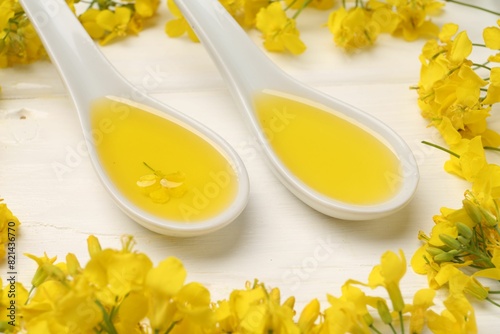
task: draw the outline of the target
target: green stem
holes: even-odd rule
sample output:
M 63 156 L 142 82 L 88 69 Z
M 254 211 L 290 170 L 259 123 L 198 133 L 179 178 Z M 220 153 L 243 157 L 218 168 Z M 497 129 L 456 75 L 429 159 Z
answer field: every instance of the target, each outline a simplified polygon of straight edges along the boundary
M 482 148 L 489 150 L 500 152 L 500 148 L 497 147 L 485 146 Z
M 399 311 L 399 317 L 401 330 L 401 334 L 404 334 L 405 332 L 404 322 L 403 319 L 403 315 L 402 311 Z
M 119 334 L 114 326 L 114 325 L 110 316 L 103 305 L 102 304 L 99 300 L 95 300 L 96 303 L 101 310 L 103 314 L 103 318 L 104 324 L 106 331 L 110 334 Z
M 165 334 L 169 334 L 178 322 L 179 321 L 174 321 L 165 332 Z
M 474 233 L 476 242 L 474 244 L 480 247 L 477 248 L 483 253 L 486 253 L 487 251 L 485 243 L 484 232 L 482 224 L 478 224 L 476 229 L 479 230 L 479 235 L 477 231 L 475 229 L 476 233 Z
M 479 263 L 484 263 L 486 266 L 486 268 L 494 268 L 495 266 L 492 262 L 490 257 L 484 253 L 480 251 L 481 252 L 474 251 L 476 250 L 468 249 L 469 253 L 479 258 L 476 260 L 474 260 L 474 262 Z M 485 268 L 484 264 L 482 267 L 483 268 Z
M 457 158 L 461 158 L 459 157 L 461 156 L 456 153 L 443 147 L 436 144 L 425 141 L 422 141 L 422 143 L 426 145 L 431 146 L 438 149 L 448 153 L 451 155 L 455 156 Z
M 491 71 L 491 68 L 483 64 L 473 63 L 472 65 L 476 67 L 474 68 L 483 68 Z
M 157 170 L 156 170 L 150 166 L 150 165 L 145 162 L 142 163 L 149 169 L 158 177 L 163 178 L 164 176 L 164 175 L 161 171 Z
M 35 288 L 35 287 L 36 286 L 32 285 L 28 293 L 28 296 L 26 300 L 24 305 L 26 306 L 28 303 Z
M 153 168 L 148 164 L 145 162 L 142 163 L 149 169 L 154 172 L 156 172 L 154 168 Z
M 484 11 L 495 15 L 500 16 L 500 13 L 484 8 L 471 4 L 455 0 L 446 0 L 444 1 L 454 3 L 460 5 Z
M 297 1 L 298 0 L 294 0 L 286 6 L 284 10 L 285 11 L 289 10 Z
M 380 332 L 372 323 L 369 327 L 372 331 L 378 334 L 382 334 L 382 332 Z
M 296 19 L 300 14 L 303 10 L 303 9 L 307 7 L 312 0 L 306 0 L 306 2 L 305 0 L 301 6 L 292 17 L 294 19 Z
M 390 324 L 388 324 L 391 329 L 393 334 L 397 334 L 397 333 L 393 325 L 392 324 L 391 322 Z
M 487 302 L 488 301 L 492 304 L 498 307 L 500 307 L 500 304 L 494 301 L 488 297 L 486 297 Z

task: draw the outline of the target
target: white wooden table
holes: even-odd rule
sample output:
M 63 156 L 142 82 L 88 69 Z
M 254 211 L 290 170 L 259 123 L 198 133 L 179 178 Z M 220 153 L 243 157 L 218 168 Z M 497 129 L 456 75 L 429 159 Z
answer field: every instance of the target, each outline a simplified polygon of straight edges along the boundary
M 443 206 L 458 208 L 469 184 L 445 172 L 442 165 L 449 157 L 444 153 L 421 144 L 422 140 L 441 142 L 435 130 L 427 127 L 416 104 L 417 94 L 408 88 L 418 83 L 420 66 L 418 58 L 424 39 L 410 43 L 382 35 L 374 48 L 348 55 L 334 45 L 329 30 L 321 25 L 327 21 L 327 13 L 308 9 L 297 20 L 302 39 L 308 46 L 306 53 L 297 57 L 284 54 L 268 54 L 276 63 L 293 76 L 320 90 L 344 100 L 383 120 L 400 134 L 412 148 L 420 167 L 421 179 L 415 198 L 406 208 L 389 217 L 373 221 L 343 221 L 320 214 L 299 201 L 278 182 L 256 150 L 255 142 L 215 66 L 201 45 L 190 42 L 187 38 L 171 39 L 164 34 L 164 23 L 171 18 L 163 1 L 157 16 L 138 37 L 131 37 L 101 49 L 114 65 L 134 84 L 143 88 L 156 98 L 201 121 L 223 136 L 240 154 L 247 167 L 251 181 L 250 201 L 242 215 L 228 227 L 209 235 L 187 239 L 162 236 L 146 230 L 128 218 L 117 208 L 99 183 L 88 159 L 81 149 L 84 141 L 74 108 L 54 67 L 48 62 L 0 70 L 0 195 L 23 223 L 17 240 L 19 279 L 28 286 L 37 265 L 22 253 L 57 255 L 62 261 L 67 252 L 75 252 L 83 264 L 87 261 L 86 237 L 91 234 L 97 235 L 104 247 L 120 248 L 120 236 L 127 233 L 135 236 L 138 250 L 147 253 L 155 263 L 170 255 L 178 256 L 188 269 L 188 281 L 199 281 L 207 286 L 216 300 L 228 297 L 231 289 L 243 288 L 245 281 L 257 278 L 270 286 L 280 287 L 283 296 L 296 295 L 298 311 L 311 299 L 319 297 L 323 309 L 327 307 L 326 294 L 340 295 L 340 286 L 349 278 L 366 281 L 369 273 L 384 251 L 403 249 L 408 261 L 420 244 L 416 237 L 419 230 L 430 232 L 433 225 L 432 217 Z M 448 3 L 443 15 L 434 20 L 440 24 L 452 21 L 466 29 L 472 41 L 481 41 L 482 27 L 496 24 L 497 17 Z M 500 324 L 498 310 L 485 302 L 475 304 L 480 333 L 494 333 Z M 401 284 L 405 299 L 410 302 L 414 291 L 427 286 L 426 278 L 415 274 L 408 266 L 408 272 Z M 474 1 L 500 11 L 500 2 L 492 0 Z M 491 120 L 493 128 L 500 129 L 499 108 Z M 62 175 L 53 167 L 58 164 L 65 164 L 69 170 Z M 258 31 L 248 33 L 260 45 Z M 0 268 L 2 276 L 6 268 L 4 262 Z

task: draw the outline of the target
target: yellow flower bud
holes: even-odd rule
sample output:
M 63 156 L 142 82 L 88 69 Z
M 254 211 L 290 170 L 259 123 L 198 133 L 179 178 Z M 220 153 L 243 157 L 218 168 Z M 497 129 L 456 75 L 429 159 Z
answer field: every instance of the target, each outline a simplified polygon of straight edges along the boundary
M 373 325 L 374 321 L 374 320 L 370 313 L 366 313 L 364 314 L 363 314 L 362 318 L 363 320 L 369 327 Z
M 482 220 L 482 216 L 480 211 L 478 208 L 478 206 L 468 199 L 462 200 L 463 206 L 468 215 L 472 220 L 475 224 L 480 224 Z
M 433 256 L 433 257 L 443 253 L 445 253 L 446 252 L 441 249 L 436 247 L 431 247 L 429 246 L 426 250 L 429 254 Z
M 481 207 L 479 207 L 479 209 L 485 221 L 486 225 L 490 227 L 494 227 L 498 225 L 498 221 L 497 217 L 487 210 Z
M 441 234 L 440 233 L 439 238 L 444 244 L 452 249 L 458 249 L 462 248 L 462 246 L 458 240 L 447 234 Z
M 102 252 L 102 249 L 98 239 L 94 235 L 90 235 L 87 240 L 88 250 L 90 257 L 93 258 L 94 257 L 101 252 Z
M 450 262 L 454 257 L 455 255 L 452 254 L 448 252 L 444 252 L 442 253 L 437 255 L 433 257 L 434 261 L 438 263 L 446 262 Z
M 291 309 L 294 309 L 295 303 L 296 300 L 294 296 L 289 296 L 291 297 L 287 298 L 283 304 L 283 306 L 288 307 Z
M 76 276 L 77 274 L 81 272 L 82 269 L 78 260 L 74 253 L 68 253 L 66 256 L 66 261 L 68 273 L 72 276 Z
M 381 319 L 385 324 L 389 324 L 392 323 L 392 317 L 389 309 L 386 302 L 382 299 L 378 299 L 376 303 L 377 310 L 379 314 Z
M 464 246 L 468 246 L 470 243 L 470 239 L 468 239 L 460 235 L 457 238 L 457 239 L 460 243 L 461 244 Z
M 38 287 L 43 283 L 45 282 L 49 275 L 48 274 L 42 267 L 39 267 L 35 273 L 31 281 L 32 286 L 34 287 Z
M 457 225 L 456 226 L 459 234 L 468 240 L 472 239 L 473 233 L 472 229 L 468 226 L 462 223 L 459 222 L 455 224 Z
M 314 299 L 308 303 L 304 308 L 299 318 L 298 325 L 301 330 L 301 332 L 305 333 L 312 328 L 313 325 L 319 316 L 320 310 L 320 304 L 318 299 Z

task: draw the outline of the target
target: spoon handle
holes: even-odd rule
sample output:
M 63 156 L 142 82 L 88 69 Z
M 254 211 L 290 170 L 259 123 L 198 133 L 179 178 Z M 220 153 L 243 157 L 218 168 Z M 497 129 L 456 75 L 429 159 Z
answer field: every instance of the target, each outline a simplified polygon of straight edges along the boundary
M 233 94 L 243 100 L 244 100 L 260 89 L 272 87 L 275 78 L 287 75 L 278 68 L 250 38 L 247 34 L 221 4 L 216 0 L 174 0 L 186 19 L 191 25 L 197 36 L 202 42 L 214 61 L 225 77 Z
M 124 86 L 128 87 L 120 75 L 105 58 L 64 0 L 18 0 L 44 43 L 45 48 L 53 62 L 57 68 L 79 111 L 81 116 L 87 113 L 90 102 L 96 98 L 106 95 L 124 91 Z

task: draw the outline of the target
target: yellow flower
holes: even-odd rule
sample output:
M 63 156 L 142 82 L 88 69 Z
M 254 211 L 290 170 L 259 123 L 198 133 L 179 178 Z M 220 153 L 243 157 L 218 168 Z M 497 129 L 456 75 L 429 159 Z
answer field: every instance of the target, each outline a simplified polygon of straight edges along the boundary
M 461 66 L 449 76 L 435 83 L 433 87 L 434 93 L 434 112 L 429 116 L 439 121 L 446 116 L 454 127 L 463 138 L 471 139 L 485 133 L 487 129 L 487 124 L 486 120 L 489 115 L 490 107 L 483 107 L 480 103 L 480 94 L 481 88 L 487 84 L 468 66 Z
M 500 28 L 498 27 L 488 27 L 483 30 L 483 38 L 486 46 L 491 49 L 494 50 L 500 50 Z M 500 53 L 496 53 L 498 54 L 488 57 L 488 61 L 496 62 L 500 62 Z M 496 24 L 500 26 L 500 20 L 498 20 Z
M 173 303 L 173 299 L 179 292 L 183 286 L 187 274 L 181 261 L 174 257 L 170 257 L 160 262 L 158 266 L 150 270 L 147 274 L 145 284 L 147 294 L 149 302 L 149 307 L 148 316 L 152 328 L 157 331 L 161 332 L 165 332 L 169 327 L 174 326 L 177 322 L 181 320 L 176 312 L 175 304 Z
M 316 321 L 320 314 L 320 305 L 319 300 L 315 298 L 308 303 L 304 308 L 300 315 L 298 322 L 299 330 L 300 328 L 301 333 L 311 333 Z
M 369 0 L 365 6 L 370 13 L 371 17 L 371 30 L 376 31 L 380 33 L 394 33 L 400 23 L 401 19 L 398 14 L 393 11 L 392 5 L 386 2 L 377 0 Z
M 448 145 L 448 146 L 455 147 L 461 143 L 462 137 L 459 131 L 455 127 L 451 121 L 447 116 L 443 116 L 442 118 L 438 119 L 434 119 L 431 124 L 434 125 L 441 135 L 442 137 Z M 430 114 L 428 118 L 432 117 Z
M 452 41 L 452 37 L 458 32 L 459 27 L 457 24 L 453 23 L 447 23 L 442 26 L 442 27 L 438 35 L 438 37 L 441 42 L 448 43 Z
M 477 327 L 475 317 L 474 309 L 465 296 L 461 295 L 450 295 L 444 302 L 446 309 L 439 314 L 431 310 L 427 310 L 426 314 L 428 321 L 428 326 L 431 331 L 436 334 L 461 333 L 467 334 L 472 333 L 477 333 Z
M 16 13 L 16 9 L 15 7 L 17 3 L 17 1 L 13 0 L 2 0 L 0 3 L 0 31 L 3 32 L 7 29 L 10 28 L 11 23 L 8 21 L 14 17 Z
M 472 43 L 468 37 L 467 32 L 463 31 L 458 34 L 452 42 L 451 47 L 447 55 L 447 58 L 450 62 L 450 68 L 452 68 L 461 64 L 462 64 L 472 51 Z
M 215 323 L 214 313 L 211 307 L 211 301 L 210 292 L 202 285 L 199 283 L 193 282 L 187 284 L 181 288 L 174 298 L 176 309 L 176 313 L 175 317 L 179 322 L 173 329 L 171 333 L 203 333 L 211 330 Z
M 426 242 L 418 248 L 413 255 L 410 263 L 413 270 L 418 274 L 424 275 L 428 275 L 429 283 L 435 274 L 439 270 L 439 266 L 433 261 L 427 250 L 429 246 Z
M 233 18 L 244 28 L 251 28 L 255 26 L 255 22 L 257 13 L 259 12 L 261 8 L 265 8 L 269 3 L 269 0 L 219 0 L 219 1 Z
M 96 293 L 97 298 L 106 306 L 113 305 L 122 301 L 128 293 L 138 290 L 143 289 L 147 273 L 152 267 L 152 262 L 145 254 L 132 251 L 132 239 L 129 237 L 124 237 L 122 241 L 122 250 L 105 249 L 91 253 L 91 258 L 83 270 L 83 276 L 99 290 Z M 90 245 L 92 239 L 89 242 Z
M 324 311 L 324 321 L 321 333 L 329 333 L 333 334 L 340 333 L 372 333 L 369 326 L 374 322 L 368 311 L 367 306 L 371 299 L 360 289 L 350 284 L 359 282 L 349 281 L 342 286 L 342 296 L 338 298 L 330 295 L 326 296 L 331 306 Z
M 91 37 L 92 38 L 97 40 L 102 39 L 106 32 L 105 28 L 100 25 L 95 21 L 100 12 L 98 9 L 90 8 L 80 15 L 79 19 L 83 26 Z
M 488 289 L 483 286 L 476 278 L 472 276 L 468 276 L 465 274 L 455 266 L 451 264 L 446 264 L 441 267 L 439 272 L 434 279 L 438 287 L 441 287 L 448 283 L 449 286 L 450 294 L 457 295 L 461 295 L 465 293 L 469 294 L 480 300 L 485 299 L 488 295 Z
M 361 7 L 355 7 L 348 10 L 342 7 L 330 14 L 328 21 L 328 27 L 333 36 L 335 44 L 343 48 L 347 51 L 351 51 L 370 46 L 374 44 L 380 32 L 380 26 L 372 20 L 371 12 Z
M 118 333 L 125 333 L 129 334 L 135 333 L 140 334 L 144 333 L 140 329 L 138 325 L 146 316 L 148 311 L 148 301 L 142 290 L 141 292 L 134 291 L 127 295 L 127 296 L 119 306 L 117 316 L 114 322 L 114 327 Z
M 138 14 L 142 17 L 147 18 L 153 16 L 157 9 L 159 5 L 160 0 L 136 0 L 134 6 L 136 13 Z
M 493 164 L 488 164 L 481 172 L 475 180 L 472 186 L 472 192 L 479 205 L 483 207 L 488 210 L 493 210 L 498 207 L 498 200 L 500 197 L 500 166 Z
M 487 163 L 482 143 L 481 137 L 477 136 L 471 140 L 466 139 L 462 139 L 458 145 L 454 145 L 451 150 L 459 155 L 459 158 L 452 156 L 450 160 L 445 163 L 445 170 L 450 173 L 460 176 L 470 182 L 474 182 L 476 178 L 480 176 L 482 170 L 486 167 Z
M 247 283 L 245 290 L 233 290 L 230 295 L 229 300 L 218 301 L 215 311 L 215 318 L 223 331 L 225 332 L 246 333 L 250 334 L 259 333 L 265 334 L 271 332 L 281 333 L 300 334 L 299 326 L 293 321 L 294 312 L 293 307 L 294 299 L 289 299 L 281 304 L 280 299 L 280 292 L 276 288 L 269 291 L 265 288 L 263 284 L 256 281 L 253 285 Z
M 155 173 L 141 176 L 137 182 L 137 185 L 143 193 L 150 198 L 153 202 L 162 204 L 168 202 L 171 197 L 176 198 L 182 197 L 187 191 L 186 179 L 185 174 L 181 172 L 171 173 L 166 175 L 159 171 L 154 170 L 149 165 L 144 164 Z
M 20 223 L 17 217 L 13 215 L 5 203 L 2 203 L 2 199 L 0 197 L 0 260 L 6 256 L 6 247 L 10 244 L 8 242 L 15 243 L 16 239 L 19 234 L 19 229 Z
M 97 15 L 95 19 L 97 24 L 101 27 L 106 30 L 105 36 L 101 38 L 99 43 L 102 45 L 106 45 L 116 38 L 125 36 L 127 34 L 128 26 L 132 16 L 132 12 L 129 8 L 125 7 L 117 7 L 114 12 L 107 9 L 100 11 Z
M 433 14 L 441 8 L 443 4 L 437 1 L 431 0 L 415 1 L 397 0 L 387 1 L 393 3 L 396 7 L 397 12 L 400 18 L 400 22 L 394 33 L 396 35 L 401 35 L 406 41 L 412 41 L 422 36 L 435 36 L 439 33 L 439 28 L 427 18 L 429 14 Z
M 255 27 L 256 17 L 259 11 L 264 8 L 269 4 L 269 0 L 243 0 L 244 3 L 242 7 L 242 11 L 243 13 L 238 15 L 238 12 L 234 13 L 233 15 L 242 26 L 245 28 Z
M 279 52 L 288 51 L 295 55 L 303 53 L 306 49 L 306 47 L 299 37 L 299 32 L 296 28 L 294 19 L 287 17 L 280 2 L 273 2 L 265 8 L 261 8 L 256 17 L 256 28 L 260 30 L 264 39 L 264 46 L 267 50 Z
M 399 256 L 395 253 L 390 251 L 385 252 L 382 256 L 380 265 L 375 266 L 369 276 L 368 281 L 368 285 L 373 288 L 378 286 L 382 286 L 387 290 L 393 306 L 394 311 L 401 312 L 404 307 L 404 301 L 399 286 L 400 281 L 406 272 L 406 260 L 403 252 L 400 249 Z
M 408 305 L 404 310 L 410 312 L 410 322 L 409 329 L 410 333 L 418 334 L 416 333 L 422 333 L 424 328 L 426 320 L 426 312 L 433 304 L 434 306 L 433 300 L 436 293 L 435 290 L 426 288 L 417 291 L 414 296 L 412 305 Z
M 165 30 L 166 34 L 170 37 L 179 37 L 187 33 L 188 37 L 194 42 L 198 42 L 199 40 L 195 33 L 189 24 L 184 17 L 182 13 L 173 0 L 167 0 L 167 5 L 169 10 L 175 18 L 167 22 L 165 26 Z
M 54 264 L 57 258 L 55 257 L 49 258 L 45 252 L 43 257 L 38 257 L 31 254 L 24 254 L 28 257 L 34 260 L 38 265 L 38 267 L 32 280 L 31 283 L 34 287 L 38 287 L 46 281 L 51 280 L 63 281 L 67 278 L 64 272 L 59 266 Z
M 489 105 L 500 102 L 500 67 L 495 67 L 491 69 L 490 74 L 489 84 L 486 97 L 485 98 L 482 102 L 483 103 Z
M 3 286 L 2 278 L 0 276 L 0 332 L 5 333 L 17 333 L 21 327 L 21 321 L 22 309 L 28 298 L 28 292 L 22 284 L 23 283 L 18 282 L 7 275 L 7 279 L 5 281 L 5 286 Z
M 28 305 L 23 308 L 23 313 L 26 324 L 26 328 L 29 333 L 73 333 L 77 332 L 84 333 L 92 333 L 97 325 L 102 321 L 102 314 L 93 297 L 92 290 L 84 279 L 79 279 L 66 283 L 53 280 L 44 282 L 36 290 Z

